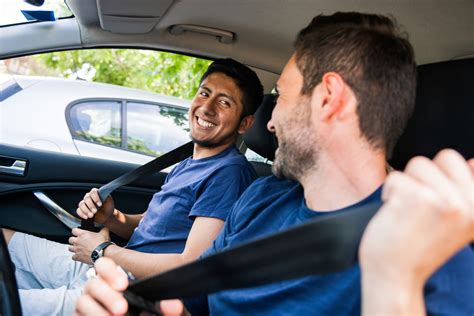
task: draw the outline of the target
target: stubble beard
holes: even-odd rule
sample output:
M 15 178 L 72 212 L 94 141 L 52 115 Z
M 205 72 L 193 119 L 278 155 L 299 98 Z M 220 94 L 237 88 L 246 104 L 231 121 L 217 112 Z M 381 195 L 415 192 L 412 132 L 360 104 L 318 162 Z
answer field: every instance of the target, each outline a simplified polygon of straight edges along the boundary
M 211 140 L 199 140 L 193 137 L 192 133 L 192 129 L 189 133 L 191 140 L 194 144 L 204 148 L 208 148 L 210 149 L 218 147 L 225 144 L 229 142 L 233 135 L 222 135 Z
M 190 132 L 190 137 L 193 144 L 206 148 L 215 148 L 223 144 L 221 143 L 223 142 L 215 141 L 201 141 L 194 138 Z
M 281 124 L 276 129 L 281 131 L 278 140 L 279 147 L 276 153 L 274 162 L 272 166 L 272 171 L 275 176 L 299 181 L 311 170 L 317 169 L 317 161 L 319 156 L 318 137 L 311 123 L 311 110 L 309 102 L 302 101 L 297 107 L 295 112 Z

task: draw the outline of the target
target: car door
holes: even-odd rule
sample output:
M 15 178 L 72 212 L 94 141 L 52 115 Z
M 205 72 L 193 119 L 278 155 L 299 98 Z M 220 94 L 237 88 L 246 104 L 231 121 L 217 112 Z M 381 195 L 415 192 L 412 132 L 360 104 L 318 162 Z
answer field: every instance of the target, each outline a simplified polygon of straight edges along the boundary
M 32 192 L 39 191 L 45 194 L 74 216 L 78 203 L 91 188 L 100 186 L 138 166 L 133 164 L 66 154 L 10 145 L 0 144 L 0 226 L 32 234 L 65 243 L 70 235 L 70 229 L 51 214 Z M 165 179 L 166 173 L 159 172 L 155 174 L 139 180 L 135 183 L 119 189 L 112 194 L 117 208 L 126 213 L 137 214 L 144 212 L 154 193 L 159 190 Z

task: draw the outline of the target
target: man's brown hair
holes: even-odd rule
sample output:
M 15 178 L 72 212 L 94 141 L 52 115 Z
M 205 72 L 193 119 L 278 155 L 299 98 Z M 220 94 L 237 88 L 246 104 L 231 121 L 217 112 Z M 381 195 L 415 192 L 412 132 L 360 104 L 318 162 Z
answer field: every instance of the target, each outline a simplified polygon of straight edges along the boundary
M 323 75 L 328 72 L 335 72 L 339 74 L 355 93 L 358 103 L 357 111 L 361 133 L 374 148 L 386 150 L 387 156 L 390 157 L 394 147 L 414 109 L 414 104 L 416 84 L 416 65 L 414 59 L 413 48 L 407 39 L 399 33 L 396 22 L 387 16 L 349 12 L 339 12 L 329 16 L 320 15 L 315 17 L 306 28 L 300 31 L 295 42 L 296 63 L 304 78 L 301 94 L 306 95 L 311 94 L 315 86 L 320 83 Z

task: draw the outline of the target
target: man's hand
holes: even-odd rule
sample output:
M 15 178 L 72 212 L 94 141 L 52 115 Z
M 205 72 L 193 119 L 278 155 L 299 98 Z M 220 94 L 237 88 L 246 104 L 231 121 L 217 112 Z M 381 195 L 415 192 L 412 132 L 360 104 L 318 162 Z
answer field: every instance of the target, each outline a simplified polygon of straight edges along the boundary
M 110 240 L 109 231 L 105 226 L 101 231 L 97 233 L 84 230 L 78 228 L 74 228 L 71 233 L 75 236 L 69 238 L 69 251 L 75 253 L 72 257 L 73 260 L 82 262 L 88 264 L 92 264 L 91 257 L 91 253 L 96 247 L 102 243 Z
M 113 261 L 108 258 L 101 258 L 96 262 L 95 267 L 98 278 L 91 279 L 87 283 L 84 290 L 84 295 L 80 297 L 76 305 L 76 315 L 124 315 L 128 309 L 128 305 L 121 293 L 128 287 L 128 280 L 125 274 Z M 177 300 L 161 301 L 158 307 L 165 316 L 178 316 L 183 314 L 184 310 L 183 304 Z
M 385 203 L 369 224 L 363 236 L 360 248 L 360 258 L 363 280 L 364 306 L 370 306 L 366 298 L 380 301 L 376 309 L 364 308 L 365 311 L 377 313 L 389 308 L 381 296 L 390 296 L 389 291 L 396 292 L 403 296 L 405 292 L 408 297 L 399 297 L 400 301 L 407 300 L 399 306 L 419 306 L 407 312 L 423 313 L 422 287 L 431 274 L 465 245 L 474 239 L 474 159 L 467 163 L 459 154 L 452 150 L 442 150 L 432 161 L 422 157 L 413 158 L 408 164 L 404 172 L 394 172 L 389 175 L 383 189 L 383 199 Z M 407 295 L 410 290 L 416 295 Z
M 78 216 L 84 219 L 89 219 L 94 217 L 94 222 L 101 224 L 106 224 L 107 220 L 111 217 L 115 209 L 114 202 L 111 196 L 108 197 L 103 205 L 99 196 L 97 188 L 93 188 L 90 192 L 86 193 L 82 201 L 80 201 L 78 206 L 77 211 Z

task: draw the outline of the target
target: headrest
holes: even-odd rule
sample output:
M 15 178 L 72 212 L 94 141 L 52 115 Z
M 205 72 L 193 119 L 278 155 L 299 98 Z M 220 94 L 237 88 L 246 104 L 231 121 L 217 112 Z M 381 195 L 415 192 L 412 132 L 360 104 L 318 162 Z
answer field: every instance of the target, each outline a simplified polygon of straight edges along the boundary
M 396 146 L 390 164 L 397 169 L 403 169 L 410 158 L 421 155 L 431 158 L 439 151 L 444 148 L 452 148 L 461 153 L 466 159 L 474 157 L 474 59 L 465 59 L 418 66 L 418 78 L 416 102 L 414 113 L 405 131 Z
M 267 129 L 267 124 L 271 117 L 272 112 L 275 105 L 275 95 L 269 94 L 265 95 L 261 104 L 254 115 L 255 119 L 253 124 L 251 127 L 243 136 L 244 141 L 247 147 L 263 157 L 273 161 L 276 149 L 278 147 L 275 135 Z

